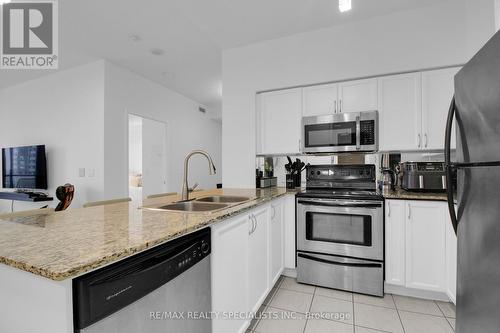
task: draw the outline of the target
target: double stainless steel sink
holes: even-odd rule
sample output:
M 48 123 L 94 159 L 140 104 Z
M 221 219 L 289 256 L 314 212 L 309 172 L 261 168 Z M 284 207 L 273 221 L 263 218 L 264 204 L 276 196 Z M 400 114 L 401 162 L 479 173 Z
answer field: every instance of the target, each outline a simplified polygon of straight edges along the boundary
M 249 201 L 254 198 L 243 196 L 215 195 L 217 196 L 210 196 L 198 198 L 190 201 L 185 201 L 173 203 L 155 207 L 149 206 L 142 207 L 143 209 L 164 211 L 187 212 L 197 212 L 201 213 L 206 212 L 213 212 L 237 205 L 242 204 Z

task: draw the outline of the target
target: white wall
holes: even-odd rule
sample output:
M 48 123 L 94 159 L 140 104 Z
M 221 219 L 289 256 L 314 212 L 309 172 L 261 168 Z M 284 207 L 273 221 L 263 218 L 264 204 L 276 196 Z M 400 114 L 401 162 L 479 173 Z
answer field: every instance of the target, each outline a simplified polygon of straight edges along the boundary
M 127 114 L 131 113 L 167 123 L 167 191 L 180 192 L 182 182 L 184 157 L 193 149 L 204 149 L 212 155 L 218 169 L 217 176 L 208 176 L 208 162 L 202 157 L 194 157 L 191 162 L 189 183 L 200 182 L 200 188 L 214 188 L 221 179 L 221 125 L 198 111 L 199 104 L 162 86 L 141 77 L 125 69 L 107 62 L 106 67 L 105 127 L 105 173 L 104 182 L 105 196 L 109 198 L 127 195 L 128 189 L 126 180 L 128 176 L 127 159 Z
M 495 28 L 497 31 L 500 30 L 500 0 L 495 0 Z
M 68 182 L 75 185 L 76 192 L 73 205 L 77 206 L 89 200 L 100 200 L 103 194 L 103 179 L 104 163 L 103 159 L 104 125 L 103 121 L 104 107 L 104 62 L 100 61 L 69 70 L 59 72 L 25 83 L 0 90 L 0 146 L 4 147 L 42 144 L 46 144 L 49 189 L 48 193 L 55 197 L 55 188 Z M 78 178 L 78 168 L 95 169 L 95 178 Z M 32 209 L 45 204 L 38 204 L 15 202 L 15 210 Z M 10 212 L 10 202 L 0 199 L 0 212 Z M 55 206 L 58 202 L 56 198 L 50 205 Z
M 465 63 L 493 32 L 493 12 L 486 13 L 493 0 L 474 0 L 475 3 L 483 3 L 487 9 L 471 7 L 472 0 L 455 0 L 447 3 L 320 30 L 264 42 L 229 50 L 223 51 L 223 138 L 222 147 L 224 175 L 223 182 L 225 187 L 254 187 L 255 145 L 255 93 L 258 91 L 392 73 Z

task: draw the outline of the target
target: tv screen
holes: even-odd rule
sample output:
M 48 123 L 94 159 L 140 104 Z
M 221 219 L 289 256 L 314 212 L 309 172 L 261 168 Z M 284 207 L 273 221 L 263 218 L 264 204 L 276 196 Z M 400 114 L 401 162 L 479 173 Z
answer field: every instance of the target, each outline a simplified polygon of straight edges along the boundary
M 39 145 L 35 146 L 31 146 L 8 148 L 2 148 L 2 180 L 3 188 L 32 189 L 47 189 L 47 173 L 45 147 L 44 145 Z

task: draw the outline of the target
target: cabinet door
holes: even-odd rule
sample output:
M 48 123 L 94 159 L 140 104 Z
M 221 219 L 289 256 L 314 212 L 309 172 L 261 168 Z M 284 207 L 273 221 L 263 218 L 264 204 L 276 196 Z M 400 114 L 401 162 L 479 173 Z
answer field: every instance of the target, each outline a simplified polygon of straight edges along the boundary
M 283 201 L 280 199 L 271 203 L 271 207 L 270 232 L 270 241 L 269 246 L 271 255 L 270 256 L 270 286 L 273 286 L 275 284 L 282 272 L 284 267 L 284 256 L 283 227 Z
M 296 246 L 295 248 L 296 240 L 296 231 L 295 210 L 296 204 L 294 195 L 287 195 L 284 200 L 284 212 L 283 216 L 284 232 L 284 252 L 285 268 L 292 270 L 296 268 Z
M 452 68 L 422 72 L 422 121 L 423 149 L 444 149 L 445 127 L 450 103 L 454 93 L 454 77 L 460 68 Z M 456 148 L 456 136 L 453 128 L 452 139 L 452 148 Z
M 406 214 L 406 287 L 431 291 L 442 292 L 446 292 L 445 281 L 446 280 L 445 239 L 446 204 L 443 202 L 419 201 L 407 201 Z
M 380 151 L 401 150 L 419 150 L 422 144 L 421 129 L 421 78 L 420 73 L 407 74 L 382 77 L 378 80 L 380 124 Z
M 302 111 L 302 88 L 297 88 L 258 94 L 257 99 L 258 108 L 257 113 L 257 119 L 260 125 L 257 133 L 260 137 L 259 143 L 257 147 L 259 154 L 283 154 L 287 153 L 291 154 L 300 152 L 300 131 Z
M 446 291 L 450 301 L 456 304 L 457 278 L 457 237 L 455 233 L 449 216 L 447 216 L 446 223 L 446 281 L 447 286 Z
M 248 215 L 236 217 L 220 224 L 212 226 L 212 253 L 211 257 L 212 279 L 212 310 L 218 312 L 241 312 L 249 311 L 247 291 L 249 273 L 247 265 L 248 251 L 249 225 L 249 220 Z M 242 332 L 246 323 L 246 320 L 232 320 L 220 318 L 212 320 L 213 332 L 227 333 Z
M 405 254 L 405 200 L 386 200 L 385 215 L 385 273 L 385 279 L 387 283 L 394 285 L 405 286 L 405 271 L 406 267 L 405 262 L 406 261 Z
M 339 83 L 339 106 L 340 112 L 359 112 L 376 110 L 378 106 L 377 85 L 377 79 L 363 79 L 365 80 L 350 81 Z
M 254 226 L 250 232 L 248 239 L 249 244 L 248 251 L 248 272 L 249 276 L 248 291 L 249 311 L 257 311 L 267 294 L 269 286 L 269 251 L 268 246 L 269 242 L 268 238 L 269 234 L 268 207 L 266 207 L 253 210 L 250 214 L 254 219 Z
M 303 88 L 303 116 L 313 116 L 330 114 L 337 113 L 338 108 L 339 106 L 337 100 L 337 95 L 338 84 L 326 84 L 324 85 L 312 86 Z

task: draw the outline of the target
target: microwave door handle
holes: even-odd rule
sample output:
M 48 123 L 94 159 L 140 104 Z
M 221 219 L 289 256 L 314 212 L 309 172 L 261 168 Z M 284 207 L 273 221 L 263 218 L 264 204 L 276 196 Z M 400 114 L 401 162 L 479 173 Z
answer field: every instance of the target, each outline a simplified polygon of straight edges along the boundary
M 378 268 L 382 267 L 382 263 L 359 263 L 341 262 L 320 258 L 305 254 L 299 252 L 298 257 L 300 257 L 306 259 L 323 263 L 331 264 L 340 266 L 357 267 L 369 267 Z
M 360 116 L 357 116 L 356 119 L 356 150 L 360 150 L 361 149 L 360 134 L 361 130 L 360 123 Z

